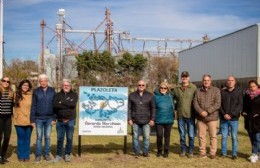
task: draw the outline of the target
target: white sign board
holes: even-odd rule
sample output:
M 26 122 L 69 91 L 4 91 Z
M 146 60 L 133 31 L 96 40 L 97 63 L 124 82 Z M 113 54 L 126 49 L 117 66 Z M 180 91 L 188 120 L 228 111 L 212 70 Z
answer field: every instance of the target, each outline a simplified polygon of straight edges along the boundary
M 89 87 L 81 86 L 79 92 L 79 135 L 109 135 L 122 136 L 127 135 L 127 118 L 128 96 L 128 87 Z

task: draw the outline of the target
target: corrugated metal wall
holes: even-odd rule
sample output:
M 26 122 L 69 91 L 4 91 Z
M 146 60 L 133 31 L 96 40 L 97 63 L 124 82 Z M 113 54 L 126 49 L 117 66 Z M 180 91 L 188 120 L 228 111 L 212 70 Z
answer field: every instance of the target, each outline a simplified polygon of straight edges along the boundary
M 214 80 L 226 79 L 228 75 L 233 75 L 238 78 L 244 78 L 257 77 L 257 61 L 259 44 L 258 37 L 259 25 L 254 25 L 249 27 L 227 35 L 216 39 L 209 42 L 187 50 L 185 50 L 179 53 L 179 73 L 185 70 L 189 71 L 191 76 L 191 81 L 201 81 L 202 74 L 210 74 Z

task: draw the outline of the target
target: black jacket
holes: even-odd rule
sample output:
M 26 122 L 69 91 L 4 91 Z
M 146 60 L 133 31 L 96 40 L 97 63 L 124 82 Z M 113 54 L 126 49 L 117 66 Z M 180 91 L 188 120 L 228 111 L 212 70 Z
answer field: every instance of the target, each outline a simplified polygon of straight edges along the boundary
M 227 89 L 225 89 L 221 90 L 221 104 L 220 113 L 221 119 L 224 119 L 225 121 L 224 116 L 225 114 L 229 114 L 231 118 L 231 120 L 238 120 L 243 109 L 243 92 L 240 88 L 236 87 L 231 91 L 230 91 Z
M 156 110 L 154 96 L 150 92 L 144 91 L 143 95 L 141 96 L 139 95 L 139 91 L 135 91 L 129 95 L 128 106 L 128 120 L 132 120 L 134 122 L 132 123 L 141 124 L 148 124 L 150 120 L 155 120 L 155 114 Z
M 243 111 L 248 115 L 244 115 L 245 119 L 245 129 L 249 132 L 253 132 L 255 133 L 260 132 L 260 95 L 259 95 L 253 99 L 252 100 L 248 94 L 245 94 L 244 99 L 244 107 Z M 256 113 L 259 116 L 254 117 Z
M 54 111 L 56 115 L 57 120 L 68 119 L 75 119 L 76 117 L 76 107 L 78 99 L 78 94 L 72 91 L 68 92 L 70 93 L 65 93 L 62 89 L 55 97 L 54 104 Z

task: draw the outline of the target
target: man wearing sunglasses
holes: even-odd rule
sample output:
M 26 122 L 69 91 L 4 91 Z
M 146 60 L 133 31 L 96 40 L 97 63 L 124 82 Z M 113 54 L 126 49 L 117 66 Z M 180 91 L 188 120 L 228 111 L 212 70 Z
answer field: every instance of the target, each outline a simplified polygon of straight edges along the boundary
M 132 125 L 133 134 L 132 138 L 134 154 L 136 158 L 138 158 L 140 154 L 140 150 L 139 139 L 140 134 L 142 131 L 143 139 L 143 147 L 142 151 L 144 157 L 148 157 L 150 141 L 150 126 L 154 126 L 155 114 L 155 110 L 156 112 L 154 97 L 151 93 L 145 90 L 146 88 L 146 83 L 142 80 L 138 81 L 137 90 L 129 95 L 128 106 L 128 122 L 131 127 Z
M 182 157 L 186 156 L 186 152 L 188 152 L 188 156 L 189 158 L 193 157 L 194 142 L 195 130 L 195 120 L 194 109 L 192 103 L 194 96 L 195 90 L 196 92 L 197 87 L 193 84 L 190 81 L 189 73 L 187 71 L 183 71 L 181 74 L 181 83 L 174 88 L 174 95 L 176 103 L 177 116 L 178 124 L 178 128 L 180 136 L 180 144 L 181 150 L 180 157 Z M 188 140 L 189 138 L 188 144 L 190 145 L 186 145 L 186 132 L 188 135 Z

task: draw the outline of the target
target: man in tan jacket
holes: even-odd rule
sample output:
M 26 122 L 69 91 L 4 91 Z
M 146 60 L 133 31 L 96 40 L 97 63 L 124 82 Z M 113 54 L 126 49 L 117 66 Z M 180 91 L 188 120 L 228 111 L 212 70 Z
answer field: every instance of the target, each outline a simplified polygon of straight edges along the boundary
M 217 144 L 217 127 L 219 116 L 219 110 L 221 106 L 221 94 L 219 89 L 211 85 L 211 76 L 209 75 L 203 75 L 202 81 L 203 85 L 202 87 L 196 90 L 194 99 L 193 104 L 196 111 L 197 125 L 198 129 L 199 145 L 200 154 L 199 157 L 203 158 L 207 158 L 206 151 L 206 134 L 207 130 L 209 131 L 210 143 L 210 156 L 211 160 L 216 158 Z

